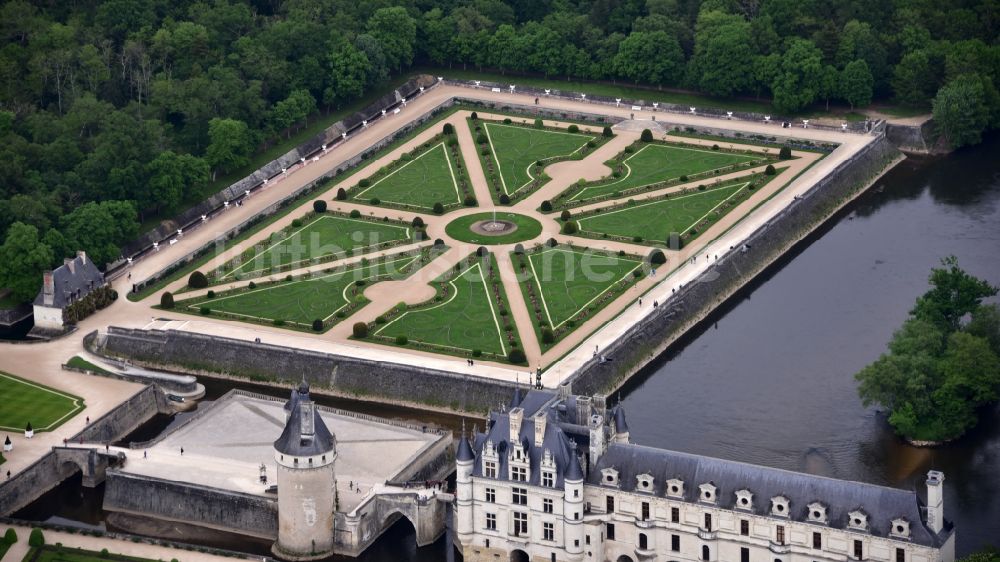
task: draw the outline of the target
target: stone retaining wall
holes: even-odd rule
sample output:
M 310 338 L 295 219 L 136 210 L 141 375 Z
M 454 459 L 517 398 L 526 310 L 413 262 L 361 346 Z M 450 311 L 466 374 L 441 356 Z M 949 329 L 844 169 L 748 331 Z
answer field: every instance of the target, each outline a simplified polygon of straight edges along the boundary
M 920 125 L 903 125 L 890 123 L 886 125 L 886 135 L 889 141 L 899 149 L 904 152 L 920 154 L 937 154 L 947 152 L 946 148 L 938 143 L 939 139 L 936 133 L 933 120 L 929 120 Z
M 158 413 L 170 414 L 174 412 L 165 396 L 155 385 L 144 386 L 144 388 L 115 408 L 96 420 L 72 437 L 69 441 L 76 441 L 108 443 L 117 441 L 130 433 Z
M 127 359 L 137 365 L 195 374 L 218 373 L 248 379 L 294 384 L 304 379 L 317 388 L 330 390 L 340 395 L 387 400 L 420 407 L 430 406 L 455 411 L 483 411 L 509 401 L 514 385 L 508 383 L 444 371 L 396 363 L 376 361 L 214 336 L 177 331 L 129 329 L 111 326 L 106 333 L 92 341 L 92 352 Z
M 193 484 L 172 481 L 109 470 L 107 474 L 103 508 L 108 511 L 142 515 L 170 521 L 176 521 L 210 528 L 268 539 L 276 539 L 278 524 L 278 509 L 277 500 L 264 497 L 227 491 Z
M 611 393 L 679 337 L 831 216 L 846 202 L 852 199 L 876 177 L 899 158 L 899 153 L 886 138 L 882 136 L 845 161 L 746 240 L 749 249 L 735 248 L 724 255 L 697 279 L 686 285 L 653 312 L 636 323 L 621 337 L 603 350 L 603 354 L 613 358 L 611 362 L 589 361 L 564 384 L 571 386 L 573 393 L 586 395 Z
M 0 487 L 0 516 L 8 516 L 28 505 L 37 498 L 77 472 L 80 467 L 72 463 L 63 463 L 54 452 L 50 452 L 8 480 L 4 480 Z

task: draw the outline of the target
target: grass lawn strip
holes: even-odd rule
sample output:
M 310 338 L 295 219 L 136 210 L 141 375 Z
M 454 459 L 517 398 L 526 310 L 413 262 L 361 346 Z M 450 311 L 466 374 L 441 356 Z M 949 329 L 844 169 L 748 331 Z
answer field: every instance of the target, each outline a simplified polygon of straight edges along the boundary
M 599 292 L 593 297 L 574 311 L 566 316 L 562 321 L 555 323 L 549 309 L 548 302 L 545 291 L 541 288 L 541 282 L 536 270 L 533 258 L 542 256 L 547 253 L 556 252 L 564 252 L 579 256 L 579 253 L 573 250 L 558 247 L 550 250 L 529 255 L 527 260 L 532 271 L 532 276 L 539 288 L 539 294 L 550 326 L 554 328 L 559 328 L 569 320 L 581 312 L 607 291 L 607 287 Z M 628 278 L 634 270 L 642 266 L 641 262 L 634 260 L 629 260 L 615 256 L 605 255 L 604 257 L 609 258 L 615 261 L 630 261 L 635 263 L 635 266 L 625 272 L 623 276 L 608 284 L 608 287 Z M 573 276 L 576 277 L 575 266 L 573 272 Z M 578 261 L 574 260 L 574 266 L 578 263 Z
M 581 196 L 591 191 L 598 191 L 597 195 L 588 195 L 588 198 L 626 190 L 638 190 L 645 187 L 684 176 L 711 172 L 730 165 L 765 160 L 764 156 L 739 155 L 730 153 L 687 147 L 648 143 L 621 162 L 628 172 L 615 182 L 586 186 L 568 200 L 572 201 L 581 200 Z M 659 150 L 676 153 L 701 153 L 728 161 L 717 166 L 703 165 L 690 159 L 678 162 L 669 157 L 664 161 L 665 167 L 642 174 L 639 169 L 647 165 L 641 158 L 635 162 L 635 170 L 628 162 L 638 157 L 649 149 Z M 642 178 L 635 182 L 629 181 L 634 173 Z M 624 184 L 621 188 L 613 187 Z
M 339 221 L 348 221 L 356 223 L 364 223 L 371 226 L 371 231 L 400 229 L 404 231 L 404 237 L 384 240 L 365 246 L 352 247 L 340 246 L 341 250 L 364 251 L 378 246 L 382 243 L 411 238 L 411 229 L 402 225 L 381 223 L 368 220 L 355 219 L 333 215 L 323 214 L 313 221 L 285 237 L 254 256 L 251 260 L 223 275 L 221 280 L 237 273 L 252 274 L 264 272 L 268 267 L 247 271 L 242 271 L 246 266 L 260 261 L 274 249 L 286 243 L 294 237 L 306 231 L 324 219 Z M 318 256 L 309 255 L 309 247 L 305 246 L 307 251 L 305 256 L 301 259 L 289 262 L 274 264 L 270 267 L 297 266 L 311 262 L 315 258 L 329 254 L 322 254 Z M 351 230 L 350 233 L 359 232 L 359 230 Z M 332 244 L 337 245 L 336 241 L 331 241 Z M 289 255 L 283 252 L 282 255 Z
M 447 300 L 435 305 L 414 310 L 408 310 L 379 328 L 375 333 L 377 335 L 399 321 L 411 314 L 416 315 L 444 307 L 452 303 L 458 296 L 459 290 L 455 283 L 456 279 L 462 278 L 468 281 L 467 276 L 472 270 L 476 269 L 484 291 L 484 296 L 490 309 L 500 346 L 501 355 L 507 355 L 507 347 L 503 340 L 504 332 L 500 325 L 496 310 L 489 293 L 489 285 L 482 270 L 481 264 L 477 261 L 476 263 L 450 279 L 446 282 L 452 287 L 452 294 Z M 413 339 L 417 341 L 437 346 L 468 352 L 473 349 L 444 343 Z
M 154 562 L 153 560 L 112 553 L 105 553 L 57 545 L 45 545 L 41 547 L 32 547 L 22 562 Z M 18 540 L 28 540 L 27 537 Z
M 574 133 L 544 129 L 530 129 L 524 126 L 510 125 L 490 122 L 483 120 L 483 129 L 487 137 L 490 147 L 504 191 L 509 195 L 516 193 L 531 183 L 535 179 L 530 170 L 536 161 L 570 156 L 583 149 L 589 141 L 596 140 L 597 137 Z M 584 139 L 575 149 L 568 153 L 562 152 L 546 156 L 532 157 L 524 169 L 528 179 L 512 191 L 508 186 L 504 173 L 504 167 L 501 163 L 499 153 L 490 130 L 490 126 L 518 129 L 528 133 L 542 133 L 559 134 L 578 137 Z M 525 151 L 521 151 L 516 158 L 511 156 L 510 161 L 515 161 L 524 156 Z M 533 149 L 534 145 L 529 144 L 528 150 Z
M 658 239 L 665 241 L 672 231 L 682 234 L 689 232 L 721 206 L 737 195 L 751 183 L 744 182 L 734 185 L 724 186 L 661 200 L 650 203 L 643 203 L 633 206 L 581 218 L 576 221 L 580 226 L 580 231 L 598 235 L 607 234 L 630 237 L 639 236 L 646 240 Z M 670 208 L 659 212 L 654 211 L 652 216 L 645 215 L 645 211 L 640 211 L 639 216 L 645 216 L 646 220 L 626 219 L 617 223 L 613 222 L 603 228 L 589 229 L 584 226 L 585 221 L 599 220 L 620 213 L 628 213 L 656 205 L 670 207 L 680 201 L 685 201 L 692 198 L 706 198 L 711 195 L 726 194 L 730 190 L 734 190 L 684 228 L 677 228 L 677 221 L 682 220 L 683 216 L 670 217 Z M 668 226 L 667 231 L 660 236 L 647 230 L 651 221 L 661 221 Z M 672 219 L 675 224 L 669 224 Z
M 82 399 L 24 379 L 0 371 L 0 394 L 3 398 L 3 406 L 0 410 L 0 429 L 11 431 L 23 431 L 29 421 L 35 431 L 51 431 L 83 409 L 84 404 Z
M 462 199 L 459 189 L 458 180 L 455 174 L 454 168 L 444 140 L 428 149 L 418 156 L 407 162 L 353 196 L 352 199 L 361 201 L 364 194 L 374 189 L 411 165 L 432 154 L 439 146 L 444 153 L 445 163 L 449 171 L 455 195 L 454 200 L 448 201 L 438 199 L 430 202 L 400 201 L 391 200 L 392 195 L 374 196 L 385 202 L 418 207 L 432 211 L 434 203 L 439 202 L 443 205 L 461 203 Z M 394 195 L 412 195 L 414 187 L 418 192 L 422 191 L 421 187 L 438 178 L 427 178 L 425 173 L 423 182 L 408 181 L 406 177 L 402 181 L 410 186 L 411 190 L 404 194 L 397 193 Z M 391 193 L 397 186 L 393 185 L 385 188 Z M 398 177 L 405 177 L 404 173 Z M 432 190 L 431 195 L 436 195 Z
M 300 327 L 311 327 L 312 320 L 319 318 L 325 324 L 352 302 L 345 292 L 358 280 L 369 280 L 384 275 L 380 268 L 395 264 L 402 264 L 398 269 L 404 269 L 420 258 L 420 254 L 413 256 L 408 256 L 392 260 L 355 266 L 316 277 L 303 278 L 289 282 L 278 282 L 268 286 L 247 291 L 237 290 L 234 294 L 218 296 L 213 298 L 201 297 L 177 303 L 185 305 L 182 310 L 192 314 L 200 314 L 200 309 L 207 306 L 213 314 L 217 312 L 230 316 L 258 321 L 282 321 Z M 306 283 L 327 283 L 330 277 L 340 277 L 333 282 L 339 284 L 332 288 L 336 289 L 345 302 L 324 316 L 309 318 L 305 316 L 308 312 L 302 309 L 303 305 L 331 304 L 328 296 L 320 296 L 319 302 L 293 295 L 294 303 L 300 306 L 298 319 L 285 318 L 277 318 L 279 310 L 268 316 L 263 316 L 236 311 L 245 305 L 241 303 L 236 305 L 236 310 L 219 309 L 212 305 L 219 302 L 256 295 L 251 304 L 268 305 L 266 301 L 258 300 L 262 293 L 272 291 L 276 292 Z M 369 274 L 359 277 L 350 275 L 359 270 L 373 270 Z M 342 290 L 339 286 L 341 282 L 345 283 Z

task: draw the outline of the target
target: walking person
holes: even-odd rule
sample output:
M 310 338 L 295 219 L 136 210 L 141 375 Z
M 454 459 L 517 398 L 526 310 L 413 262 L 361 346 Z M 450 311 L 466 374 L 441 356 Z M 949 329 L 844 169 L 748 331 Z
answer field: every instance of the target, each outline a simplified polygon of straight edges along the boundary
M 183 456 L 184 452 L 184 448 L 182 447 L 180 447 L 180 455 Z

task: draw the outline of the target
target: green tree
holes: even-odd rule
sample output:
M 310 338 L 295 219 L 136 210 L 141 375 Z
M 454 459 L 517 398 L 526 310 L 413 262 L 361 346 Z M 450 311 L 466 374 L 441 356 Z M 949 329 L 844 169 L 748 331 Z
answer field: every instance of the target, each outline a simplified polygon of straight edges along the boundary
M 972 335 L 983 338 L 990 343 L 991 349 L 1000 356 L 1000 305 L 994 304 L 989 305 L 980 305 L 976 310 L 972 312 L 970 321 L 965 330 Z
M 929 279 L 932 288 L 918 299 L 910 314 L 914 317 L 939 326 L 942 330 L 953 331 L 958 329 L 962 318 L 978 309 L 982 300 L 997 294 L 998 288 L 969 274 L 960 268 L 956 257 L 951 256 L 942 260 L 942 267 L 932 269 Z
M 246 123 L 235 119 L 213 118 L 209 123 L 209 133 L 210 143 L 207 148 L 205 158 L 212 170 L 212 179 L 214 180 L 218 171 L 229 171 L 245 165 L 249 162 L 249 156 L 253 148 L 253 142 L 252 135 Z
M 881 90 L 888 85 L 889 73 L 888 57 L 886 49 L 875 33 L 870 23 L 851 20 L 845 24 L 842 31 L 839 35 L 840 42 L 836 54 L 836 62 L 839 67 L 845 68 L 851 62 L 859 59 L 865 61 L 874 81 L 874 86 L 877 90 Z
M 983 80 L 975 75 L 965 75 L 952 80 L 939 90 L 932 103 L 934 120 L 938 132 L 951 147 L 956 148 L 979 143 L 990 120 L 990 111 L 987 103 Z
M 38 238 L 38 230 L 33 226 L 17 222 L 8 229 L 4 242 L 0 247 L 0 262 L 3 266 L 0 270 L 0 287 L 10 288 L 13 299 L 23 302 L 28 302 L 37 294 L 42 282 L 42 272 L 50 267 L 53 261 L 52 250 Z
M 620 76 L 631 79 L 637 83 L 641 81 L 657 85 L 678 84 L 683 67 L 683 53 L 676 38 L 660 32 L 634 32 L 621 42 L 618 52 L 614 59 L 615 72 Z
M 781 60 L 777 74 L 771 88 L 774 95 L 773 102 L 775 108 L 782 112 L 789 113 L 797 112 L 812 103 L 816 98 L 820 89 L 822 74 L 822 54 L 811 41 L 800 39 L 792 39 Z
M 328 60 L 330 76 L 329 86 L 324 91 L 324 101 L 327 105 L 339 107 L 343 104 L 358 98 L 363 94 L 366 79 L 371 70 L 371 64 L 366 55 L 349 42 L 343 40 L 331 53 Z
M 209 180 L 208 166 L 203 159 L 187 154 L 180 155 L 168 150 L 161 153 L 146 166 L 146 173 L 149 179 L 144 189 L 140 189 L 140 196 L 137 202 L 141 208 L 163 210 L 170 212 L 176 211 L 182 202 L 197 192 L 199 188 Z
M 868 106 L 872 101 L 874 80 L 866 62 L 862 59 L 857 59 L 847 64 L 843 71 L 841 79 L 841 93 L 845 100 L 849 103 L 852 111 L 855 107 Z
M 416 36 L 416 23 L 407 13 L 405 8 L 398 7 L 382 8 L 376 10 L 368 21 L 367 27 L 368 31 L 382 47 L 386 58 L 386 64 L 400 72 L 403 66 L 409 66 L 413 61 Z
M 298 125 L 305 122 L 309 115 L 316 111 L 316 101 L 307 90 L 299 89 L 290 93 L 287 98 L 275 104 L 269 117 L 272 129 L 276 132 L 286 131 L 286 138 L 290 138 L 292 130 Z
M 119 258 L 121 245 L 135 237 L 138 232 L 139 225 L 135 208 L 131 201 L 105 201 L 100 203 L 91 202 L 78 207 L 72 212 L 64 216 L 61 223 L 64 234 L 73 248 L 86 251 L 89 257 L 100 267 Z
M 697 19 L 695 35 L 695 51 L 691 63 L 695 73 L 694 81 L 703 92 L 719 96 L 730 96 L 738 92 L 748 90 L 753 80 L 753 50 L 751 34 L 751 25 L 742 17 L 717 11 L 707 11 L 703 9 Z
M 930 101 L 940 82 L 940 78 L 932 65 L 931 55 L 924 49 L 907 53 L 894 68 L 891 84 L 894 95 L 897 101 L 907 106 L 920 106 L 926 104 Z

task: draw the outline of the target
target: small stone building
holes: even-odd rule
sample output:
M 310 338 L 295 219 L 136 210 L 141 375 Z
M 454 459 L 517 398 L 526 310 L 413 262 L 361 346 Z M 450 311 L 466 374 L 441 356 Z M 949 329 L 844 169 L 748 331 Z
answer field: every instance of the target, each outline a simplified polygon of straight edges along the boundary
M 75 258 L 66 258 L 62 266 L 43 273 L 43 286 L 33 303 L 34 321 L 36 329 L 56 331 L 62 331 L 65 327 L 64 314 L 67 307 L 85 297 L 93 291 L 105 285 L 105 277 L 83 251 L 78 251 Z

